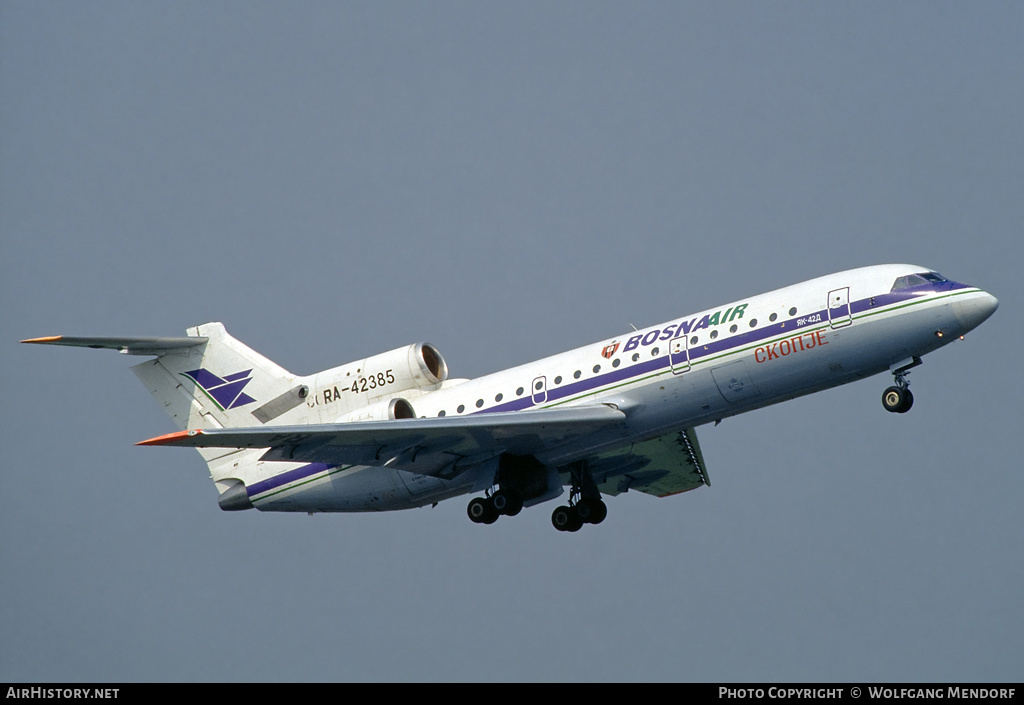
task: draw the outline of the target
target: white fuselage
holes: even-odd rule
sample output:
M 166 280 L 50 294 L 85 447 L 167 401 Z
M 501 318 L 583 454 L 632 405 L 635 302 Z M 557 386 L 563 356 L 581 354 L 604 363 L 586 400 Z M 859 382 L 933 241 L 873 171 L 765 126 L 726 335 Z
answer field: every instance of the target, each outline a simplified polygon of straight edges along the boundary
M 571 405 L 602 403 L 615 406 L 627 415 L 623 431 L 553 448 L 536 457 L 547 466 L 559 467 L 601 450 L 696 426 L 901 367 L 966 333 L 990 315 L 996 304 L 994 297 L 976 288 L 949 281 L 933 281 L 899 288 L 900 278 L 929 270 L 909 265 L 882 265 L 837 273 L 717 307 L 472 380 L 448 380 L 438 389 L 410 398 L 417 416 L 428 417 L 514 412 Z M 269 511 L 368 511 L 413 508 L 488 487 L 494 483 L 493 468 L 447 480 L 388 469 L 258 461 L 252 465 L 257 476 L 244 478 L 253 506 Z

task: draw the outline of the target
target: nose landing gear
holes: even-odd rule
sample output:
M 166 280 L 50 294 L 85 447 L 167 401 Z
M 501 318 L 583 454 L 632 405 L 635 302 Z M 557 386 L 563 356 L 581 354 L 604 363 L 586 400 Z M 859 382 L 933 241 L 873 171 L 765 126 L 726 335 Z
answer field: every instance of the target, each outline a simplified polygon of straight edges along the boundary
M 882 396 L 882 404 L 887 411 L 895 413 L 906 413 L 913 406 L 914 398 L 909 389 L 908 375 L 910 369 L 923 363 L 920 358 L 912 358 L 911 360 L 898 363 L 890 368 L 893 374 L 896 385 L 886 389 Z

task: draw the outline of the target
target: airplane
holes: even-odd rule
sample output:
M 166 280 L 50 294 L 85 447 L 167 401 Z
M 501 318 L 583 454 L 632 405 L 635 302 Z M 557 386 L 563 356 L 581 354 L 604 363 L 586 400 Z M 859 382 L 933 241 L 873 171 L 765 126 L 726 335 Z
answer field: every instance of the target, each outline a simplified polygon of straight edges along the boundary
M 429 505 L 473 493 L 466 510 L 472 522 L 487 524 L 568 493 L 568 501 L 554 509 L 551 520 L 556 530 L 573 532 L 606 519 L 606 497 L 632 490 L 663 498 L 710 484 L 695 427 L 881 373 L 891 372 L 894 383 L 882 392 L 886 411 L 905 414 L 914 404 L 907 377 L 924 355 L 962 337 L 992 315 L 999 303 L 991 294 L 919 266 L 892 264 L 852 269 L 719 306 L 476 379 L 450 378 L 444 357 L 431 343 L 414 344 L 306 376 L 294 375 L 230 336 L 220 322 L 188 328 L 186 337 L 43 337 L 21 342 L 108 349 L 151 358 L 131 368 L 182 430 L 143 441 L 139 445 L 193 447 L 206 460 L 223 509 L 319 513 L 397 510 Z

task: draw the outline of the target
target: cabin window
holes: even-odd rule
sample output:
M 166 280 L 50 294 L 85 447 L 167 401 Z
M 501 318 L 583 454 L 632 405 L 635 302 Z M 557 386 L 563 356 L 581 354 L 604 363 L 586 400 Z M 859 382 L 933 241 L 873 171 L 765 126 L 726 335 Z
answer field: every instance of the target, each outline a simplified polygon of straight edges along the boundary
M 770 313 L 769 320 L 770 322 L 774 322 L 777 318 L 777 314 L 776 313 L 772 313 L 771 315 Z
M 443 410 L 442 410 L 438 412 L 437 416 L 440 417 L 444 417 L 446 414 L 447 413 Z
M 738 326 L 735 324 L 734 324 L 730 326 L 730 333 L 736 333 L 737 329 L 738 331 Z
M 580 370 L 576 370 L 573 375 L 574 379 L 579 379 L 581 375 L 581 371 Z
M 617 368 L 620 364 L 620 360 L 617 358 L 613 360 L 612 364 L 613 368 Z
M 797 308 L 795 307 L 791 307 L 788 312 L 790 316 L 795 316 L 797 312 Z
M 521 396 L 523 394 L 524 390 L 524 388 L 523 387 L 519 387 L 516 392 L 517 396 Z
M 750 320 L 749 326 L 752 328 L 756 327 L 757 323 L 757 319 L 755 318 Z
M 718 336 L 718 332 L 717 330 L 713 330 L 710 335 L 711 339 L 716 339 Z
M 660 348 L 656 347 L 652 349 L 652 357 L 657 357 L 660 351 Z
M 495 397 L 495 402 L 499 402 L 503 399 L 503 395 L 502 393 L 498 393 Z
M 599 372 L 601 368 L 601 366 L 599 365 L 595 365 L 593 369 L 593 371 L 595 374 Z
M 562 380 L 562 377 L 560 376 L 556 376 L 554 379 L 554 384 L 559 385 L 557 384 L 561 384 Z
M 484 401 L 483 399 L 479 399 L 476 403 L 476 407 L 479 408 L 483 407 Z
M 461 414 L 462 413 L 464 412 L 465 408 L 465 406 L 463 405 L 459 405 L 457 408 L 457 412 Z
M 637 362 L 639 358 L 639 354 L 638 353 L 634 353 L 632 357 L 632 361 L 635 362 Z

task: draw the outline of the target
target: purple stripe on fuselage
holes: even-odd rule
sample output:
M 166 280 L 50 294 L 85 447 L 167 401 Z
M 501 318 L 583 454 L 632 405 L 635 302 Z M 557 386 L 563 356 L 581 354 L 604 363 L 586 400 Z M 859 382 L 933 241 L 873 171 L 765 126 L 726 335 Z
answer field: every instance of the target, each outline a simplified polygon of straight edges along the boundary
M 790 331 L 801 331 L 828 325 L 827 308 L 792 318 L 744 333 L 740 333 L 689 350 L 689 359 L 691 363 L 712 355 L 717 355 L 730 350 L 743 348 Z M 545 404 L 585 393 L 617 382 L 647 375 L 668 367 L 670 362 L 668 354 L 660 354 L 655 358 L 621 366 L 590 378 L 547 389 L 547 399 Z M 859 313 L 916 299 L 923 295 L 940 291 L 950 292 L 973 287 L 948 281 L 895 291 L 851 302 L 850 309 L 853 313 Z M 251 497 L 340 466 L 321 463 L 313 463 L 290 470 L 247 487 L 247 494 Z M 530 396 L 526 394 L 520 398 L 471 413 L 475 414 L 519 411 L 536 407 Z M 794 322 L 799 318 L 808 318 L 819 315 L 821 323 L 798 327 Z
M 742 333 L 738 333 L 717 341 L 710 341 L 689 349 L 688 353 L 691 364 L 705 358 L 753 345 L 763 340 L 790 332 L 796 332 L 828 324 L 828 310 L 826 308 Z M 640 377 L 669 367 L 670 359 L 668 353 L 660 353 L 658 357 L 645 361 L 639 361 L 587 379 L 547 389 L 547 398 L 544 405 L 591 391 L 629 378 Z M 849 309 L 855 314 L 915 299 L 927 294 L 942 291 L 953 291 L 973 287 L 948 281 L 895 291 L 851 302 Z M 536 407 L 529 395 L 518 399 L 496 405 L 473 413 L 498 413 L 523 410 Z M 821 319 L 812 326 L 796 326 L 795 321 L 802 318 L 812 318 L 816 316 Z
M 279 474 L 271 478 L 247 486 L 247 493 L 249 497 L 264 493 L 294 481 L 300 480 L 317 473 L 326 471 L 339 466 L 322 463 L 312 463 Z

